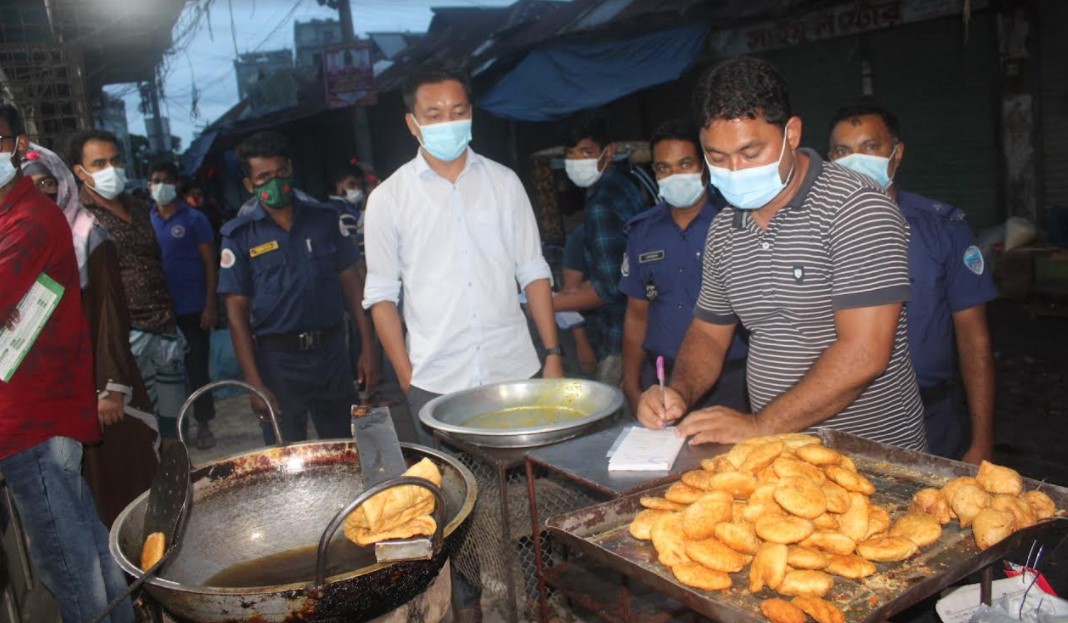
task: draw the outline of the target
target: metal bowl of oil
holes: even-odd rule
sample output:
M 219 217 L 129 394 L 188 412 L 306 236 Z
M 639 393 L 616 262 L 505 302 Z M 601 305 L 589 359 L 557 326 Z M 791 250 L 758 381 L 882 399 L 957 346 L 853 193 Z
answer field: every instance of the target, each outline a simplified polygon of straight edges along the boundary
M 476 445 L 505 448 L 529 447 L 558 442 L 584 433 L 606 418 L 618 412 L 623 404 L 623 394 L 619 389 L 600 382 L 577 379 L 531 379 L 476 387 L 436 398 L 424 406 L 418 414 L 422 423 L 431 428 Z

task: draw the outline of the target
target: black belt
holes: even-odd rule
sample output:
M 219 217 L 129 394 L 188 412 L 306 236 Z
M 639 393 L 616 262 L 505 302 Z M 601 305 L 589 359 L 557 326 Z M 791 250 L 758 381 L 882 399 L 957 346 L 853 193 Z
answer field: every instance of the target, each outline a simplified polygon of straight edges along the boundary
M 920 394 L 921 400 L 926 407 L 942 401 L 950 397 L 952 393 L 954 385 L 953 381 L 948 381 L 926 388 L 920 388 Z
M 255 340 L 258 347 L 273 350 L 295 352 L 302 352 L 316 349 L 325 343 L 331 338 L 341 333 L 343 329 L 343 325 L 339 324 L 333 327 L 317 331 L 297 332 L 256 336 Z

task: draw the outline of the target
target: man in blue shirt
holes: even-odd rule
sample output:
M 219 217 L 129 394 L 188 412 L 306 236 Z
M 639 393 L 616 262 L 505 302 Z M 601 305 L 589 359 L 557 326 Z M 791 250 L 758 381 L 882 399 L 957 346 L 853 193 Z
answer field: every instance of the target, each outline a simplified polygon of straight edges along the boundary
M 689 120 L 679 119 L 659 125 L 650 142 L 653 171 L 658 182 L 661 202 L 627 222 L 627 242 L 618 289 L 627 296 L 623 343 L 623 389 L 632 410 L 636 413 L 641 393 L 656 383 L 655 362 L 657 357 L 664 357 L 669 374 L 683 337 L 690 324 L 701 285 L 703 251 L 712 219 L 726 203 L 717 192 L 710 192 L 696 127 Z M 737 332 L 732 341 L 721 376 L 713 390 L 701 401 L 702 405 L 725 405 L 742 412 L 749 411 L 745 394 L 745 361 L 748 347 Z
M 637 183 L 622 169 L 613 165 L 615 150 L 609 135 L 607 119 L 600 112 L 586 112 L 573 117 L 564 127 L 565 169 L 570 180 L 578 186 L 587 190 L 585 205 L 585 254 L 588 270 L 588 280 L 578 287 L 560 291 L 554 298 L 554 311 L 580 311 L 586 316 L 588 330 L 598 356 L 597 379 L 616 386 L 620 383 L 622 375 L 623 320 L 626 309 L 626 298 L 618 289 L 619 267 L 626 248 L 625 223 L 648 206 Z
M 214 233 L 207 218 L 177 197 L 178 169 L 172 161 L 164 160 L 154 164 L 150 173 L 149 188 L 153 201 L 150 217 L 162 254 L 163 271 L 175 310 L 178 325 L 188 344 L 185 360 L 187 383 L 190 392 L 209 383 L 210 336 L 217 319 L 216 289 L 218 280 L 214 242 Z M 199 449 L 214 447 L 215 441 L 208 422 L 214 417 L 214 403 L 212 395 L 204 395 L 197 400 L 193 411 L 198 424 L 196 443 Z
M 343 315 L 346 308 L 358 324 L 364 346 L 358 376 L 371 391 L 378 382 L 379 371 L 370 332 L 370 322 L 359 305 L 363 284 L 356 267 L 358 252 L 340 226 L 337 209 L 295 193 L 288 141 L 276 132 L 261 132 L 250 137 L 237 148 L 246 188 L 258 201 L 222 227 L 223 244 L 219 290 L 225 297 L 235 352 L 246 381 L 263 391 L 272 402 L 286 441 L 306 440 L 309 414 L 320 439 L 350 437 L 350 408 L 354 397 L 344 335 Z M 253 410 L 264 414 L 267 406 L 255 395 L 251 399 Z M 265 442 L 273 444 L 274 434 L 265 426 Z
M 869 176 L 895 200 L 910 227 L 908 256 L 912 295 L 906 307 L 908 337 L 911 355 L 926 412 L 927 437 L 931 453 L 975 463 L 991 458 L 994 440 L 993 427 L 995 375 L 985 304 L 998 294 L 962 210 L 900 189 L 894 178 L 901 165 L 905 151 L 896 116 L 880 106 L 867 102 L 840 109 L 832 122 L 829 157 L 838 164 Z M 970 418 L 965 417 L 956 384 L 958 365 Z M 971 436 L 966 434 L 970 420 Z

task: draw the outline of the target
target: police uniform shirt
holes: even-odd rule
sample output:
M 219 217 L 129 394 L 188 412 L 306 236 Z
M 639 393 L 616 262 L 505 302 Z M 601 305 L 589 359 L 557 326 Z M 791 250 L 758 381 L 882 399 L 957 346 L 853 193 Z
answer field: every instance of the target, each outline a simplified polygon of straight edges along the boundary
M 642 349 L 651 357 L 662 356 L 673 361 L 691 320 L 701 285 L 702 258 L 709 227 L 723 205 L 718 193 L 709 192 L 701 210 L 684 230 L 673 219 L 671 206 L 664 201 L 627 222 L 627 245 L 621 271 L 619 290 L 629 297 L 649 302 L 647 327 Z M 727 356 L 728 361 L 744 358 L 746 353 L 745 341 L 736 333 Z
M 344 305 L 338 273 L 354 265 L 359 253 L 340 227 L 338 211 L 330 205 L 295 198 L 293 220 L 289 232 L 276 225 L 259 203 L 224 225 L 221 231 L 223 238 L 218 289 L 220 293 L 250 297 L 252 331 L 255 336 L 330 329 L 342 321 Z
M 900 190 L 897 199 L 900 210 L 910 226 L 908 253 L 912 296 L 906 308 L 910 349 L 919 387 L 930 388 L 956 377 L 956 347 L 952 314 L 985 303 L 997 297 L 997 290 L 970 228 L 965 221 L 963 212 L 953 206 Z

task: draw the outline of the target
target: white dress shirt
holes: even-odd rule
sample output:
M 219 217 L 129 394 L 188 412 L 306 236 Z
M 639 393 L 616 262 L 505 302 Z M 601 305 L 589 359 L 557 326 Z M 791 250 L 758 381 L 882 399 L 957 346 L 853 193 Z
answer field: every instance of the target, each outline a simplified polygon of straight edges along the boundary
M 468 149 L 466 165 L 454 184 L 433 171 L 420 152 L 375 189 L 368 198 L 365 221 L 365 247 L 368 271 L 363 304 L 365 310 L 382 301 L 398 302 L 403 289 L 403 311 L 409 335 L 408 350 L 413 369 L 412 386 L 440 395 L 490 383 L 530 378 L 541 368 L 517 294 L 537 279 L 551 279 L 550 269 L 542 254 L 538 229 L 529 199 L 515 172 Z

